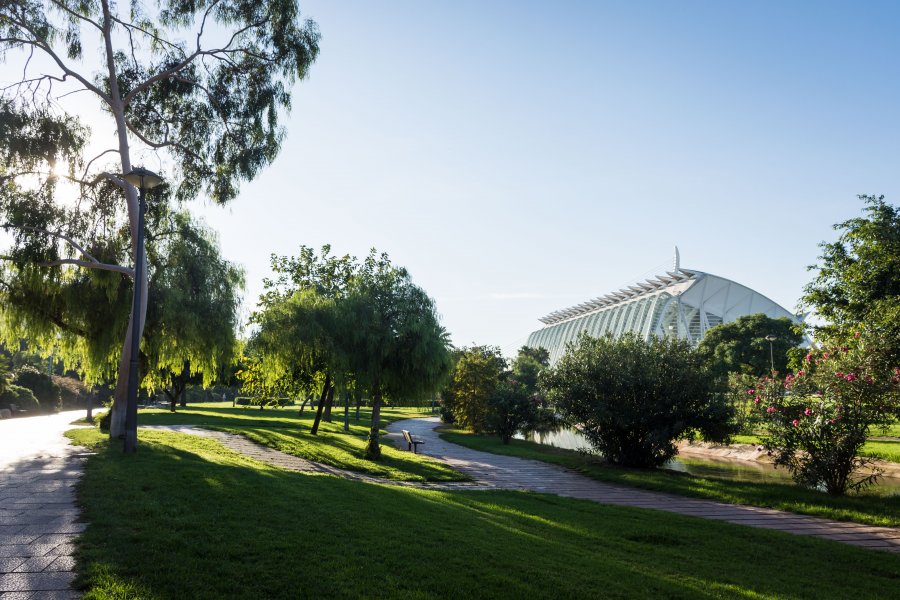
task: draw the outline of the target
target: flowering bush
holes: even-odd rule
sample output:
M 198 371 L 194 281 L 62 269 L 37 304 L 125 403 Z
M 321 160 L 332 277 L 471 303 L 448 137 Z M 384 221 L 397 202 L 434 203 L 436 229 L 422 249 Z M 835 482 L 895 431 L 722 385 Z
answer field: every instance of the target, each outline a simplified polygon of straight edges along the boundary
M 872 467 L 870 460 L 858 455 L 871 429 L 889 425 L 900 413 L 900 369 L 886 362 L 880 340 L 856 334 L 850 340 L 834 347 L 811 351 L 802 362 L 802 368 L 784 378 L 763 378 L 745 392 L 753 399 L 757 410 L 768 426 L 768 434 L 762 442 L 775 454 L 775 464 L 789 468 L 796 482 L 810 487 L 823 488 L 830 494 L 842 494 L 849 490 L 858 490 L 874 483 L 881 472 Z

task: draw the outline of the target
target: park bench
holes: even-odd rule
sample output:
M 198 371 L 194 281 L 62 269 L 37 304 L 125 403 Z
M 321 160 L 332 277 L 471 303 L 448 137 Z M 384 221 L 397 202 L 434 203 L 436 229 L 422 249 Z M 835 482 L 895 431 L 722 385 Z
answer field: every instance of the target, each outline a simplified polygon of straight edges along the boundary
M 417 453 L 417 446 L 426 442 L 421 439 L 413 437 L 408 430 L 401 430 L 404 438 L 408 445 L 408 450 L 411 450 L 415 453 Z

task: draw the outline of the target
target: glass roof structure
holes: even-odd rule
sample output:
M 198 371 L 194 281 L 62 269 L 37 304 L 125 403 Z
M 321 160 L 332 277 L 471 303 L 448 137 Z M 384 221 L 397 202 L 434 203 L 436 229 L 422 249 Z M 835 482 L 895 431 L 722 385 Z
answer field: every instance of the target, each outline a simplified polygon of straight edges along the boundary
M 573 307 L 556 311 L 540 319 L 545 326 L 529 335 L 526 345 L 533 347 L 543 347 L 549 351 L 551 365 L 564 354 L 567 344 L 573 341 L 583 332 L 595 337 L 601 337 L 608 334 L 617 337 L 627 332 L 634 332 L 644 339 L 675 335 L 697 345 L 709 328 L 724 323 L 731 322 L 744 315 L 763 313 L 772 318 L 787 317 L 799 324 L 800 318 L 758 292 L 731 280 L 699 271 L 679 268 L 677 253 L 674 270 Z

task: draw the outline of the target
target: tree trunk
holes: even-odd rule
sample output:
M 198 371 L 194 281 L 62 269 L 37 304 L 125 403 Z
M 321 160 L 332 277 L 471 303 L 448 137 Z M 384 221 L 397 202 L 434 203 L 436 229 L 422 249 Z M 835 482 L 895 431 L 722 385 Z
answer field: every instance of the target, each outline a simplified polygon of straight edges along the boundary
M 310 432 L 313 435 L 317 435 L 318 430 L 321 420 L 326 398 L 331 387 L 331 380 L 330 375 L 326 375 L 319 401 L 318 403 L 317 410 L 313 425 Z
M 355 420 L 359 422 L 360 416 L 360 412 L 362 401 L 362 394 L 360 390 L 355 390 L 355 399 L 356 403 L 355 410 Z
M 185 390 L 186 392 L 186 385 L 182 385 L 179 390 L 178 394 L 180 407 L 187 408 Z
M 311 398 L 308 394 L 302 403 L 299 410 L 299 416 L 302 417 L 304 409 L 307 403 L 310 401 Z
M 94 422 L 93 417 L 93 408 L 94 392 L 89 392 L 87 399 L 87 411 L 86 420 L 89 424 Z
M 174 394 L 167 389 L 162 390 L 168 398 L 170 403 L 170 412 L 176 412 L 176 398 Z
M 381 389 L 377 385 L 373 387 L 372 403 L 373 401 L 372 411 L 371 426 L 368 440 L 365 451 L 364 458 L 371 460 L 379 460 L 381 457 L 381 451 L 379 442 L 380 428 L 380 412 L 382 400 Z
M 331 386 L 326 400 L 326 404 L 324 410 L 323 419 L 327 422 L 332 422 L 331 414 L 332 412 L 333 402 L 335 390 L 335 386 Z
M 344 431 L 349 433 L 349 392 L 345 389 L 343 390 L 344 410 Z

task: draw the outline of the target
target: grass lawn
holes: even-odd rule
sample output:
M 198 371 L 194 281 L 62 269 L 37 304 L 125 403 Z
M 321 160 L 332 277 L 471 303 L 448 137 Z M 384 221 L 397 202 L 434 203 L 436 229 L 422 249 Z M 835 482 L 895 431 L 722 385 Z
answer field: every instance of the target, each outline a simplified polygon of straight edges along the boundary
M 211 439 L 163 431 L 143 431 L 139 453 L 127 456 L 95 429 L 69 431 L 69 437 L 93 449 L 77 492 L 88 527 L 78 542 L 78 580 L 87 600 L 110 598 L 182 599 L 187 598 L 421 598 L 798 598 L 895 597 L 900 576 L 900 556 L 819 540 L 642 509 L 606 506 L 586 501 L 519 492 L 443 492 L 364 484 L 329 476 L 288 472 L 236 455 Z
M 693 497 L 705 498 L 733 504 L 741 504 L 772 508 L 837 520 L 852 521 L 871 525 L 900 526 L 900 496 L 887 496 L 871 493 L 842 497 L 833 497 L 821 492 L 805 489 L 789 483 L 765 482 L 743 482 L 713 477 L 700 477 L 670 471 L 629 469 L 605 465 L 590 457 L 574 451 L 561 449 L 522 440 L 512 440 L 509 445 L 502 444 L 497 436 L 476 435 L 459 429 L 441 433 L 444 439 L 473 449 L 554 463 L 576 470 L 598 480 Z
M 383 461 L 374 462 L 361 459 L 369 431 L 370 412 L 367 408 L 361 411 L 360 420 L 356 421 L 351 413 L 349 433 L 343 431 L 343 413 L 335 411 L 332 424 L 322 421 L 317 436 L 309 434 L 315 412 L 307 408 L 300 417 L 296 406 L 261 411 L 257 408 L 231 407 L 230 403 L 193 404 L 174 413 L 163 409 L 142 409 L 138 417 L 139 425 L 162 425 L 187 424 L 242 435 L 251 440 L 295 456 L 341 468 L 362 472 L 393 480 L 416 481 L 464 481 L 470 478 L 438 461 L 395 448 L 391 442 L 382 445 Z M 393 421 L 423 415 L 416 409 L 401 408 L 382 409 L 382 426 Z M 143 429 L 139 434 L 139 440 L 146 435 Z

